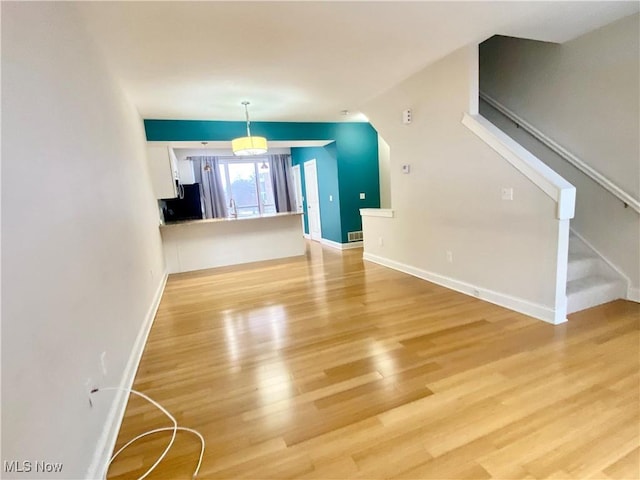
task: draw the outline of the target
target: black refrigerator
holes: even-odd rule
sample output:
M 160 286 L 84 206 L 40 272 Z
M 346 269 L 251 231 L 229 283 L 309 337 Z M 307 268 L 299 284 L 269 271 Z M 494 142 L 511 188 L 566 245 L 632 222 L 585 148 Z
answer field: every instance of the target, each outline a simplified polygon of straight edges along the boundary
M 200 184 L 195 182 L 194 184 L 187 184 L 179 185 L 178 190 L 183 189 L 183 198 L 167 199 L 163 199 L 164 204 L 163 209 L 164 223 L 168 223 L 187 220 L 203 219 L 203 215 Z

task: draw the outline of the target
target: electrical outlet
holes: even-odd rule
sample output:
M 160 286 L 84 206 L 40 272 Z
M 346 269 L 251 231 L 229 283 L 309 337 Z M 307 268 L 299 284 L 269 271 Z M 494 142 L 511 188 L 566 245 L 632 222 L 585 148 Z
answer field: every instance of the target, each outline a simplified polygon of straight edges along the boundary
M 365 199 L 365 193 L 360 193 L 359 196 L 360 199 Z
M 332 202 L 333 202 L 333 196 L 331 195 L 329 195 L 329 201 Z
M 452 251 L 446 251 L 446 258 L 448 263 L 453 263 L 453 255 Z
M 502 200 L 513 200 L 513 188 L 509 187 L 503 187 L 501 190 L 501 196 Z
M 107 365 L 106 358 L 107 352 L 105 351 L 104 350 L 101 354 L 100 358 L 102 371 L 103 375 L 106 376 L 107 374 Z

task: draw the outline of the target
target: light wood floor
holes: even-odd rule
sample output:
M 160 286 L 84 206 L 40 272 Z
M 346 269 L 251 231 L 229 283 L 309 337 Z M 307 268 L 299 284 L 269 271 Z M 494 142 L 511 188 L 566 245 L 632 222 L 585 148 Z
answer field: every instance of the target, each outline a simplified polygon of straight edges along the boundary
M 208 442 L 200 478 L 388 478 L 477 479 L 494 478 L 639 479 L 639 341 L 640 305 L 618 301 L 570 316 L 568 323 L 556 327 L 362 260 L 360 250 L 337 252 L 312 243 L 306 257 L 170 276 L 134 385 L 160 402 L 177 417 L 179 424 L 199 430 Z M 153 463 L 171 436 L 166 433 L 150 437 L 127 450 L 112 466 L 109 478 L 135 478 Z M 187 433 L 179 433 L 173 450 L 149 478 L 189 479 L 198 458 L 199 442 Z M 130 401 L 117 446 L 138 434 L 170 423 L 151 406 L 135 398 Z

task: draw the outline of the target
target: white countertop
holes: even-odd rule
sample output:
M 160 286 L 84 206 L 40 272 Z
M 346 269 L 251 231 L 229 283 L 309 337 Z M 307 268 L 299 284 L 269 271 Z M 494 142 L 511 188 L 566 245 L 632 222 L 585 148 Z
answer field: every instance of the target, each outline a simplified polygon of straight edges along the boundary
M 283 212 L 279 213 L 273 213 L 257 215 L 246 217 L 235 217 L 215 218 L 205 219 L 189 220 L 160 224 L 160 228 L 166 228 L 191 225 L 195 225 L 226 222 L 247 221 L 267 219 L 288 216 L 297 216 L 302 215 L 302 212 Z

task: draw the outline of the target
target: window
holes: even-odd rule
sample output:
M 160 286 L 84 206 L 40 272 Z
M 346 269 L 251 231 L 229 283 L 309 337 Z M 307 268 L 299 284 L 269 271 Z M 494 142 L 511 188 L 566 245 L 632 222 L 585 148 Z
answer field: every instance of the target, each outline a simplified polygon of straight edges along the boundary
M 235 203 L 238 217 L 247 217 L 267 213 L 275 213 L 276 211 L 268 159 L 264 157 L 254 157 L 250 160 L 231 158 L 221 158 L 219 165 L 227 205 L 230 205 L 232 199 Z

